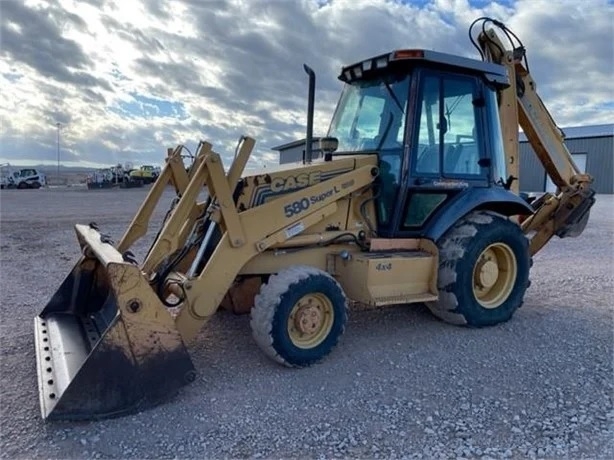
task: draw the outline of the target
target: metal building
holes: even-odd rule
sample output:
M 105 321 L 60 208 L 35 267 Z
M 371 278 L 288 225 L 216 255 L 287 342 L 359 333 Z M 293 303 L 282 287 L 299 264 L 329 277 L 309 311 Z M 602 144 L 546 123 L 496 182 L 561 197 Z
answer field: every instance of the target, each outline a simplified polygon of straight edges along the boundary
M 274 147 L 271 149 L 279 152 L 279 164 L 285 164 L 303 161 L 305 153 L 306 139 L 302 139 Z M 321 157 L 321 152 L 316 149 L 312 155 L 312 160 L 314 160 Z M 317 144 L 321 137 L 313 137 L 313 144 Z
M 597 194 L 614 194 L 614 124 L 601 124 L 603 125 L 580 126 L 561 128 L 565 136 L 565 143 L 577 166 L 582 170 L 593 176 L 594 180 L 593 186 Z M 556 188 L 550 179 L 546 176 L 544 168 L 522 132 L 519 137 L 520 143 L 520 172 L 519 187 L 522 192 L 554 192 Z

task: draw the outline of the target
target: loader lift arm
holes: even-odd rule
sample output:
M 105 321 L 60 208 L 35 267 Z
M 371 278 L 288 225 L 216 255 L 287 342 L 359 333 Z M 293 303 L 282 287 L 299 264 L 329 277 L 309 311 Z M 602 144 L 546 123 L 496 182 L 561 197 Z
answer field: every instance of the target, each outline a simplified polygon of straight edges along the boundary
M 508 185 L 518 178 L 519 153 L 518 148 L 518 124 L 522 129 L 548 175 L 557 187 L 557 193 L 546 193 L 533 203 L 534 213 L 521 223 L 523 231 L 530 236 L 529 252 L 533 255 L 543 248 L 555 234 L 559 238 L 580 236 L 587 224 L 590 210 L 595 201 L 595 192 L 591 186 L 593 180 L 591 176 L 580 171 L 564 143 L 564 135 L 558 127 L 537 93 L 537 86 L 530 73 L 525 49 L 518 37 L 499 21 L 484 17 L 476 20 L 470 27 L 469 34 L 472 42 L 478 49 L 483 60 L 507 66 L 510 86 L 500 92 L 500 103 L 499 110 L 501 126 L 505 141 L 505 149 L 510 175 Z M 500 29 L 509 41 L 512 49 L 507 49 L 493 28 L 486 30 L 485 25 L 489 22 Z M 482 30 L 478 37 L 479 46 L 473 39 L 471 30 L 478 22 L 482 22 Z M 518 182 L 511 186 L 517 191 Z
M 200 271 L 195 270 L 200 263 L 199 253 L 191 259 L 191 269 L 185 274 L 173 273 L 166 281 L 170 291 L 183 298 L 184 305 L 176 319 L 176 325 L 184 340 L 188 342 L 194 338 L 202 325 L 215 311 L 243 266 L 256 255 L 303 232 L 335 212 L 338 200 L 369 185 L 377 173 L 377 168 L 367 165 L 342 174 L 334 178 L 285 195 L 278 201 L 268 202 L 254 208 L 238 212 L 233 199 L 234 186 L 242 173 L 251 147 L 236 159 L 225 177 L 220 155 L 212 151 L 206 154 L 172 214 L 164 226 L 158 240 L 152 248 L 148 257 L 143 264 L 144 268 L 155 269 L 167 255 L 183 245 L 180 236 L 182 226 L 192 211 L 197 196 L 203 184 L 207 184 L 213 202 L 209 207 L 211 225 L 217 225 L 221 232 L 221 240 L 215 244 L 215 249 Z M 314 196 L 321 198 L 302 213 L 286 213 L 286 208 Z M 210 243 L 205 236 L 199 243 L 201 248 Z M 262 215 L 269 217 L 263 222 Z
M 174 184 L 178 195 L 153 242 L 141 266 L 142 272 L 148 276 L 162 301 L 167 307 L 183 305 L 176 319 L 176 325 L 184 341 L 191 341 L 205 321 L 214 313 L 242 267 L 256 255 L 274 246 L 281 244 L 303 232 L 335 212 L 338 200 L 369 185 L 378 171 L 371 165 L 363 166 L 324 182 L 284 195 L 282 205 L 277 201 L 241 211 L 236 208 L 233 194 L 255 143 L 254 139 L 244 136 L 233 162 L 225 174 L 221 156 L 206 142 L 201 142 L 190 173 L 184 172 L 180 158 L 181 146 L 170 152 L 164 168 L 118 245 L 118 252 L 123 253 L 146 232 L 148 223 L 165 187 L 169 182 Z M 322 198 L 299 213 L 286 213 L 285 208 L 314 196 Z M 202 204 L 196 199 L 205 186 L 209 196 Z M 219 241 L 210 241 L 210 235 L 215 227 L 220 233 Z M 175 304 L 170 304 L 165 301 L 171 294 L 180 300 Z M 207 259 L 202 256 L 209 246 L 215 248 Z M 270 216 L 263 222 L 262 215 Z M 207 227 L 198 226 L 206 221 Z

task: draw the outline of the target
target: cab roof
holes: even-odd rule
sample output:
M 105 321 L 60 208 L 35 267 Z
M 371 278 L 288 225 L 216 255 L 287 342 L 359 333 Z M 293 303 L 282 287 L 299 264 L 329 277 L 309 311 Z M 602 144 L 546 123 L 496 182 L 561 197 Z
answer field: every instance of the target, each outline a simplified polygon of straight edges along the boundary
M 430 50 L 418 49 L 400 49 L 360 61 L 351 65 L 343 67 L 338 79 L 346 83 L 369 78 L 380 74 L 384 74 L 392 70 L 407 70 L 411 67 L 419 65 L 444 69 L 452 69 L 463 70 L 484 75 L 488 81 L 500 85 L 509 86 L 509 81 L 505 67 L 498 64 Z

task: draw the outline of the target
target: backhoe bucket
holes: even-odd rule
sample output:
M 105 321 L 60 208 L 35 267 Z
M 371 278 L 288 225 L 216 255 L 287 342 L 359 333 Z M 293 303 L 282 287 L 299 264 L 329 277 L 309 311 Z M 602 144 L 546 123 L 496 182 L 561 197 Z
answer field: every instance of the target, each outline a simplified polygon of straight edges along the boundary
M 102 241 L 99 232 L 89 226 L 77 225 L 76 230 L 83 255 L 41 313 L 34 319 L 36 356 L 41 414 L 47 420 L 78 420 L 107 418 L 137 411 L 152 406 L 173 395 L 180 387 L 194 379 L 196 372 L 172 317 L 162 304 L 137 265 L 126 262 L 113 246 Z

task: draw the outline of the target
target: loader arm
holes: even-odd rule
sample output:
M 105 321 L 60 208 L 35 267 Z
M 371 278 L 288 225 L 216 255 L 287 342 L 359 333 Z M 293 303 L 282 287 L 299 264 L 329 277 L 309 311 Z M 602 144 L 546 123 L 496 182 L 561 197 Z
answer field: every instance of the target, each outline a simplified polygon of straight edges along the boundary
M 522 129 L 548 175 L 557 187 L 557 194 L 546 193 L 532 204 L 536 212 L 521 223 L 523 231 L 530 237 L 529 252 L 533 255 L 546 245 L 555 234 L 561 238 L 579 236 L 583 231 L 588 221 L 590 209 L 595 201 L 595 193 L 591 186 L 593 178 L 579 170 L 565 144 L 563 135 L 537 93 L 537 86 L 530 73 L 522 44 L 517 38 L 505 25 L 498 21 L 486 19 L 502 30 L 512 45 L 512 50 L 507 49 L 493 28 L 483 31 L 478 38 L 479 46 L 483 59 L 506 66 L 511 85 L 500 91 L 500 105 L 499 112 L 504 141 L 510 180 L 517 181 L 519 173 L 518 126 Z M 518 183 L 512 183 L 514 192 L 518 192 Z M 513 37 L 519 42 L 519 46 L 514 46 Z
M 149 222 L 156 207 L 166 187 L 169 183 L 173 184 L 175 190 L 178 195 L 183 193 L 189 180 L 188 174 L 183 167 L 180 155 L 183 146 L 179 145 L 174 149 L 169 149 L 165 165 L 158 179 L 152 186 L 146 198 L 141 205 L 137 213 L 128 227 L 120 241 L 117 248 L 120 253 L 124 253 L 129 248 L 139 239 L 147 233 Z M 201 143 L 197 157 L 198 160 L 211 148 L 211 144 L 205 143 Z
M 288 193 L 277 199 L 243 211 L 238 210 L 232 196 L 231 184 L 235 184 L 245 164 L 240 154 L 225 176 L 220 156 L 211 150 L 205 157 L 194 174 L 144 263 L 143 267 L 146 274 L 160 265 L 169 254 L 179 249 L 182 242 L 178 236 L 186 219 L 194 208 L 196 198 L 204 183 L 208 188 L 212 202 L 207 211 L 211 225 L 217 226 L 222 234 L 220 240 L 215 242 L 205 237 L 201 238 L 197 253 L 189 258 L 192 268 L 186 273 L 172 271 L 165 280 L 167 291 L 181 298 L 182 308 L 176 320 L 176 325 L 184 341 L 190 342 L 199 331 L 204 322 L 216 311 L 226 293 L 244 265 L 259 253 L 299 235 L 336 212 L 337 201 L 371 184 L 378 170 L 372 165 L 366 165 L 352 170 L 325 181 Z M 212 245 L 213 253 L 200 272 L 194 269 L 201 264 L 200 258 L 206 245 Z

